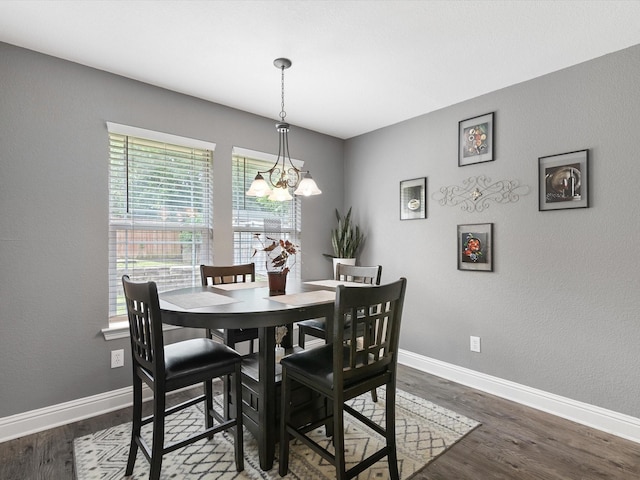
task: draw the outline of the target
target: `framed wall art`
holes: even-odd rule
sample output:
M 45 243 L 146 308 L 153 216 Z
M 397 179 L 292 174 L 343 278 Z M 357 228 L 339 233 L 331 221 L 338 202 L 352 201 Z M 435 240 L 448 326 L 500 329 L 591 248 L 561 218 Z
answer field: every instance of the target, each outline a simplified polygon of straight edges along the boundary
M 589 204 L 588 150 L 583 150 L 543 157 L 539 157 L 539 211 L 579 208 L 587 208 Z
M 400 181 L 400 220 L 421 219 L 426 218 L 426 177 Z
M 463 270 L 493 272 L 493 223 L 486 223 L 484 224 L 466 224 L 457 226 L 457 246 L 458 270 Z
M 494 112 L 465 120 L 459 122 L 459 151 L 458 166 L 460 167 L 494 160 Z

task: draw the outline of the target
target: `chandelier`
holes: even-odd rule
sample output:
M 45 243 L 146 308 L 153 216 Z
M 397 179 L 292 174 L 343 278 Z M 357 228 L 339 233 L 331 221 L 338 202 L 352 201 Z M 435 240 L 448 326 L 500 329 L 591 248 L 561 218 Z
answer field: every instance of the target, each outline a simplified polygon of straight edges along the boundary
M 299 170 L 293 163 L 290 156 L 288 144 L 288 136 L 290 125 L 285 121 L 286 113 L 284 109 L 284 70 L 289 68 L 293 63 L 287 58 L 279 58 L 274 61 L 274 65 L 281 70 L 281 102 L 280 121 L 275 125 L 279 135 L 279 143 L 277 160 L 269 170 L 258 172 L 249 189 L 246 193 L 247 196 L 262 197 L 268 195 L 268 200 L 287 201 L 293 199 L 288 189 L 295 188 L 294 194 L 306 196 L 317 195 L 322 193 L 308 171 Z M 265 179 L 265 175 L 269 179 L 269 184 Z

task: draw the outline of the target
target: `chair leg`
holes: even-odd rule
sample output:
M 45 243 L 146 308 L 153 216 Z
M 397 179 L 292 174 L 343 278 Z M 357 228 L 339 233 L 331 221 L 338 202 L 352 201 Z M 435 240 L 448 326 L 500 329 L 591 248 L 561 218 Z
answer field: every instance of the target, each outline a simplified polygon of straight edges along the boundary
M 333 440 L 335 451 L 336 480 L 347 480 L 346 471 L 345 449 L 344 436 L 344 413 L 342 403 L 341 392 L 336 392 L 339 393 L 332 398 L 333 418 Z
M 391 480 L 399 480 L 398 464 L 396 442 L 395 417 L 395 412 L 396 396 L 395 385 L 388 383 L 386 386 L 386 405 L 385 410 L 386 422 L 385 426 L 386 436 L 386 440 L 388 451 L 388 462 Z
M 212 380 L 208 380 L 204 382 L 205 406 L 205 426 L 207 429 L 213 427 L 214 422 L 214 418 L 211 412 L 213 409 L 213 384 Z M 213 439 L 213 434 L 207 437 L 209 439 Z
M 158 392 L 154 392 L 153 407 L 153 434 L 151 452 L 151 460 L 149 480 L 158 480 L 160 477 L 163 455 L 164 439 L 164 418 L 166 403 L 164 392 L 160 394 Z
M 129 476 L 133 473 L 138 449 L 138 444 L 135 439 L 140 436 L 141 430 L 142 408 L 142 383 L 139 377 L 134 372 L 133 385 L 133 408 L 132 429 L 131 440 L 125 475 L 125 476 Z
M 298 344 L 300 348 L 304 349 L 305 343 L 305 335 L 304 328 L 303 326 L 299 326 L 299 335 Z
M 373 402 L 376 403 L 377 403 L 378 399 L 377 392 L 375 388 L 371 390 L 371 397 Z
M 244 470 L 243 430 L 242 397 L 242 387 L 241 362 L 236 365 L 235 373 L 233 375 L 233 387 L 232 396 L 235 403 L 235 414 L 236 422 L 234 443 L 235 451 L 235 459 L 237 471 L 240 472 Z
M 324 402 L 326 410 L 326 416 L 328 419 L 325 425 L 325 433 L 326 437 L 333 437 L 334 435 L 333 412 L 333 403 L 332 399 L 325 397 Z M 332 444 L 334 439 L 332 438 Z M 334 446 L 335 448 L 335 443 Z
M 281 415 L 280 424 L 280 439 L 279 462 L 279 475 L 282 477 L 286 475 L 288 471 L 289 451 L 289 445 L 290 437 L 287 431 L 287 425 L 290 420 L 290 383 L 285 368 L 282 372 L 281 391 L 281 407 L 280 411 Z

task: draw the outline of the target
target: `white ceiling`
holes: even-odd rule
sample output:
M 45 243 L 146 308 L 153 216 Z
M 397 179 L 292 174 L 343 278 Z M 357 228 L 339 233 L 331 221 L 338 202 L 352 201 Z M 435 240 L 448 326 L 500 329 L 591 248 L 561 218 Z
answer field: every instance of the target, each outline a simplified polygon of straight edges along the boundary
M 271 63 L 278 57 L 290 57 L 294 66 L 285 72 L 285 109 L 289 123 L 342 138 L 349 138 L 640 43 L 640 0 L 510 1 L 364 1 L 237 1 L 115 1 L 58 1 L 0 0 L 0 40 L 9 43 L 278 120 L 280 109 L 280 72 Z

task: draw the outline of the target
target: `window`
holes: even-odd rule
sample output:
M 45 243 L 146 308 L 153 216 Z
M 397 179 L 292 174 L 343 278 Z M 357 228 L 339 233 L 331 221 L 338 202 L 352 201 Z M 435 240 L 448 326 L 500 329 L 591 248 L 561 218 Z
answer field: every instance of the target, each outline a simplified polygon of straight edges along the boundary
M 275 160 L 262 160 L 238 153 L 239 149 L 235 149 L 233 157 L 232 177 L 234 248 L 234 263 L 243 263 L 256 262 L 256 275 L 266 278 L 266 265 L 264 256 L 252 257 L 256 243 L 253 236 L 257 233 L 265 234 L 271 237 L 288 239 L 295 244 L 300 245 L 301 231 L 301 202 L 299 197 L 293 196 L 293 200 L 286 202 L 269 201 L 266 197 L 249 197 L 245 194 L 258 171 L 268 170 L 273 164 Z M 301 256 L 297 255 L 296 262 L 289 273 L 299 280 L 301 269 Z M 266 156 L 253 151 L 254 157 L 259 155 Z
M 200 142 L 108 123 L 109 129 L 109 310 L 110 324 L 125 320 L 126 311 L 121 280 L 122 274 L 127 274 L 135 281 L 156 281 L 159 291 L 200 284 L 199 264 L 212 262 L 212 148 L 193 147 Z M 154 138 L 128 135 L 132 132 Z

